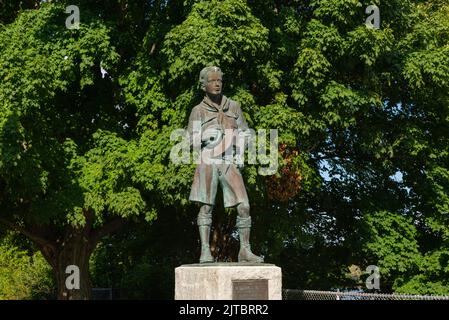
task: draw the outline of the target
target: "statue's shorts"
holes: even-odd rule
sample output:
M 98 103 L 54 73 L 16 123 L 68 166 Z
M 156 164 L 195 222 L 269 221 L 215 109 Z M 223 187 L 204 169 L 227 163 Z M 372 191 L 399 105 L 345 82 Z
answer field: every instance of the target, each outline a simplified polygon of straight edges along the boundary
M 223 191 L 224 207 L 232 207 L 237 205 L 240 203 L 249 203 L 247 194 L 241 174 L 239 170 L 234 164 L 206 164 L 202 163 L 197 166 L 195 173 L 189 200 L 211 205 L 215 205 L 215 200 L 217 192 L 218 186 L 220 184 Z

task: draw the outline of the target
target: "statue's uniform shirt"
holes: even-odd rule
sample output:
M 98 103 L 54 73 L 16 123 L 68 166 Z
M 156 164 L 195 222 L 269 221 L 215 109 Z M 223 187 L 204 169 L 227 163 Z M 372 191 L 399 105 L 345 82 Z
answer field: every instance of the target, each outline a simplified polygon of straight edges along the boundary
M 207 164 L 202 161 L 196 168 L 189 199 L 193 201 L 211 205 L 214 205 L 219 183 L 223 191 L 224 207 L 233 207 L 243 202 L 248 203 L 248 197 L 240 171 L 234 164 L 225 163 L 219 164 Z M 232 129 L 240 131 L 249 130 L 240 107 L 238 103 L 223 96 L 220 105 L 215 104 L 206 96 L 202 102 L 194 107 L 190 115 L 188 129 L 191 137 L 195 134 L 194 129 L 194 122 L 197 121 L 201 124 L 201 131 L 203 134 L 209 129 L 215 129 L 224 133 L 226 129 Z

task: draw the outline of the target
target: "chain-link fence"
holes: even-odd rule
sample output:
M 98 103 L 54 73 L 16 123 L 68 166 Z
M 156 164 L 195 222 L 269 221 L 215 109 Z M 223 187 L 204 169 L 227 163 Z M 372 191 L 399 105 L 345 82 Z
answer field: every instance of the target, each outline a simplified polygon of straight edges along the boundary
M 393 294 L 368 293 L 356 292 L 345 292 L 323 291 L 304 290 L 284 289 L 283 292 L 283 299 L 286 300 L 449 300 L 449 296 L 425 295 L 415 295 Z

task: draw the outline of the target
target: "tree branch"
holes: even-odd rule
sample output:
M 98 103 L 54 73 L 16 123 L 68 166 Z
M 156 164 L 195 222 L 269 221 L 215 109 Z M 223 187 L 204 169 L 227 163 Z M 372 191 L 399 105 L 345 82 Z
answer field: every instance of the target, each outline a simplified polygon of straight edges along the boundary
M 85 210 L 84 213 L 84 215 L 86 219 L 85 231 L 85 235 L 89 235 L 92 229 L 94 220 L 94 215 L 92 211 L 90 210 Z
M 99 229 L 95 230 L 92 232 L 89 240 L 91 243 L 93 247 L 98 243 L 102 237 L 117 230 L 123 225 L 125 221 L 122 217 L 118 217 L 106 223 L 101 227 Z
M 33 233 L 25 228 L 17 225 L 3 218 L 0 218 L 0 223 L 2 223 L 9 227 L 11 229 L 19 232 L 33 241 L 40 245 L 45 247 L 46 246 L 50 247 L 55 250 L 55 245 L 50 241 L 34 233 Z

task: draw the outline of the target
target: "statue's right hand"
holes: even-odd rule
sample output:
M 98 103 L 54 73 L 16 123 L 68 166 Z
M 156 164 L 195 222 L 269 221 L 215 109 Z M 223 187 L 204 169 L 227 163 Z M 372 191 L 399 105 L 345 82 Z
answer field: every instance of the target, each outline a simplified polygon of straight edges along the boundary
M 216 128 L 210 128 L 206 130 L 205 130 L 203 134 L 201 139 L 203 143 L 204 144 L 208 146 L 213 146 L 218 144 L 222 139 L 222 135 L 223 135 L 222 131 Z

